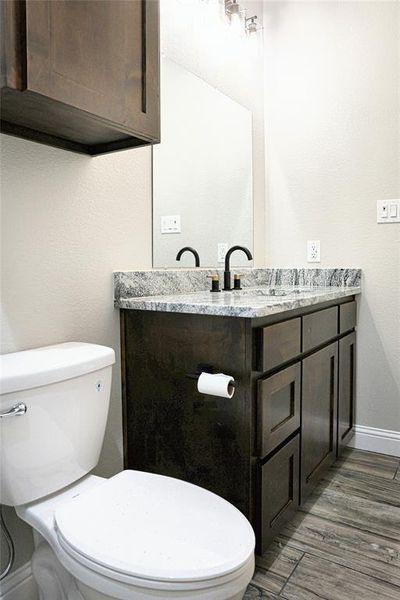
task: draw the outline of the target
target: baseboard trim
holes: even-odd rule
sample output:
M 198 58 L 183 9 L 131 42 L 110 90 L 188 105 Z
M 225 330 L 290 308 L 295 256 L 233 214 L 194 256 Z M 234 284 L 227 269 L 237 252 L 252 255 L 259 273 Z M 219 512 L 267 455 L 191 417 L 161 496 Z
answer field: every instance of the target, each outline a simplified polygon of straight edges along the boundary
M 29 562 L 12 572 L 4 579 L 0 583 L 0 600 L 38 600 L 38 593 L 37 588 L 32 576 L 31 565 Z
M 356 425 L 355 428 L 355 434 L 349 443 L 349 446 L 360 449 L 385 454 L 393 456 L 400 457 L 400 431 L 387 430 L 364 426 Z

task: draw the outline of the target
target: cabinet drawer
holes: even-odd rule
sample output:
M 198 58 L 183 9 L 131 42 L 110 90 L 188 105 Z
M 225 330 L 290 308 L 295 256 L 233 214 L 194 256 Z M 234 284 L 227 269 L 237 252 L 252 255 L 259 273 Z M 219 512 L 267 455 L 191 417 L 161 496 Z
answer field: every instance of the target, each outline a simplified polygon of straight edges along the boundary
M 284 363 L 294 358 L 300 354 L 301 350 L 301 318 L 297 318 L 268 326 L 262 329 L 260 333 L 260 341 L 258 349 L 257 369 L 261 371 L 267 371 Z
M 307 315 L 303 317 L 303 351 L 306 352 L 320 345 L 336 336 L 338 332 L 338 307 L 337 306 L 326 309 Z
M 260 532 L 259 553 L 263 553 L 282 527 L 293 515 L 297 509 L 299 502 L 299 434 L 287 444 L 261 467 L 261 493 Z
M 353 301 L 348 303 L 340 305 L 339 310 L 340 317 L 339 318 L 339 332 L 343 333 L 350 330 L 355 328 L 356 324 L 356 303 L 357 302 Z
M 261 456 L 265 456 L 282 442 L 297 429 L 300 427 L 300 404 L 301 370 L 299 363 L 258 382 L 258 397 L 257 401 L 258 411 L 258 448 Z

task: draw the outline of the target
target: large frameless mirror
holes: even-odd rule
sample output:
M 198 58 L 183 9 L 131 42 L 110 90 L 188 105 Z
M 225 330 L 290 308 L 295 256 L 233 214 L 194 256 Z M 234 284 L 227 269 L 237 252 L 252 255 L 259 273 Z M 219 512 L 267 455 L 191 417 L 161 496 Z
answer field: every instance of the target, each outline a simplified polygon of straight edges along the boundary
M 187 251 L 178 263 L 176 257 L 179 250 L 185 246 L 193 247 L 199 254 L 202 266 L 221 266 L 225 248 L 238 244 L 245 246 L 252 250 L 253 242 L 252 146 L 252 116 L 250 111 L 200 78 L 170 59 L 163 57 L 161 63 L 161 143 L 153 147 L 153 267 L 195 266 L 194 257 Z M 238 262 L 249 265 L 247 258 L 238 256 Z

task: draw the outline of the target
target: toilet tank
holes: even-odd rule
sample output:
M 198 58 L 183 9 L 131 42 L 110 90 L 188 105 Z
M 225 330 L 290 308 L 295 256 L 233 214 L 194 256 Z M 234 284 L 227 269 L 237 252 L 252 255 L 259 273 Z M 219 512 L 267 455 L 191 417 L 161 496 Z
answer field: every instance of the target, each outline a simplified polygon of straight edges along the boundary
M 116 359 L 113 349 L 103 346 L 77 342 L 70 342 L 0 356 L 0 415 L 6 413 L 21 405 L 19 415 L 1 416 L 0 424 L 0 503 L 15 506 L 33 501 L 62 489 L 91 471 L 97 464 L 103 441 L 109 405 L 112 367 Z

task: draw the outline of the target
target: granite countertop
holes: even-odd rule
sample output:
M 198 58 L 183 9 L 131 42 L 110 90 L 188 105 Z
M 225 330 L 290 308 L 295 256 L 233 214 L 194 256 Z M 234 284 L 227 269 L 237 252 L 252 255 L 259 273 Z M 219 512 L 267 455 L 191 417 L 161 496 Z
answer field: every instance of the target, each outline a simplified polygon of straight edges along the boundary
M 223 282 L 223 270 L 214 268 L 178 269 L 154 269 L 138 271 L 114 271 L 114 307 L 122 309 L 126 309 L 211 315 L 252 318 L 262 317 L 358 294 L 360 293 L 361 269 L 343 268 L 314 269 L 253 267 L 249 268 L 232 268 L 232 275 L 239 271 L 242 275 L 242 291 L 210 293 L 210 283 L 208 276 L 217 274 Z
M 357 285 L 353 286 L 294 286 L 284 286 L 245 288 L 240 291 L 213 293 L 206 291 L 200 291 L 182 294 L 181 293 L 124 298 L 120 296 L 116 304 L 118 308 L 139 310 L 186 313 L 250 318 L 262 317 L 345 297 L 360 294 L 362 289 Z

